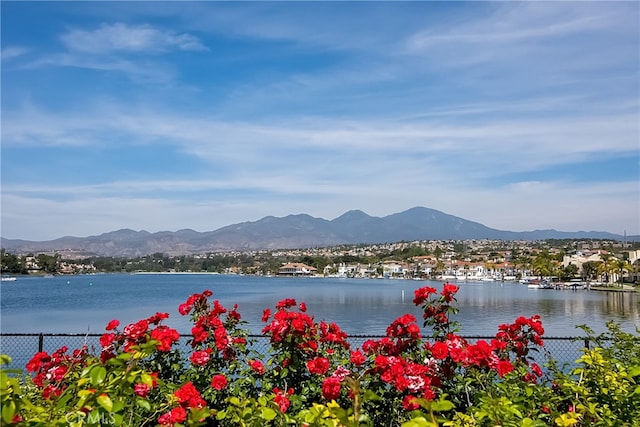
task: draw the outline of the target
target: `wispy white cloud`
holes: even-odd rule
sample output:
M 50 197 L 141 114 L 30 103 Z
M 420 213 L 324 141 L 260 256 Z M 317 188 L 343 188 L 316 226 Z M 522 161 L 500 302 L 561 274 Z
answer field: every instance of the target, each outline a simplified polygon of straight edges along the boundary
M 13 59 L 24 55 L 29 52 L 28 48 L 17 46 L 9 46 L 3 48 L 1 54 L 1 58 L 3 62 L 8 61 Z
M 287 152 L 293 148 L 348 152 L 362 150 L 388 152 L 406 151 L 416 153 L 457 153 L 462 155 L 476 144 L 481 144 L 483 151 L 522 154 L 523 150 L 532 154 L 536 153 L 553 161 L 554 153 L 563 156 L 589 153 L 634 151 L 637 147 L 637 137 L 640 129 L 633 112 L 619 112 L 610 115 L 592 113 L 573 118 L 561 117 L 555 118 L 539 117 L 505 119 L 494 117 L 478 122 L 460 122 L 442 121 L 440 117 L 431 121 L 423 119 L 417 121 L 349 119 L 344 120 L 321 117 L 309 117 L 262 124 L 251 122 L 221 120 L 214 115 L 169 113 L 142 107 L 130 108 L 122 104 L 92 111 L 65 113 L 48 112 L 31 108 L 7 113 L 8 120 L 3 130 L 5 144 L 58 145 L 85 145 L 111 143 L 109 135 L 116 135 L 114 140 L 121 140 L 124 133 L 129 137 L 125 140 L 141 144 L 163 139 L 205 159 L 209 158 L 247 156 L 249 149 L 267 153 L 275 147 Z M 229 144 L 232 144 L 240 150 L 231 150 Z M 35 128 L 31 125 L 35 122 L 40 124 Z M 481 111 L 487 108 L 478 106 Z
M 79 55 L 75 53 L 64 52 L 60 53 L 47 54 L 22 65 L 23 69 L 35 69 L 43 67 L 65 67 L 85 69 L 97 71 L 120 73 L 126 76 L 137 83 L 149 84 L 166 83 L 173 81 L 176 76 L 176 73 L 172 65 L 151 60 L 129 59 L 125 57 L 111 56 L 95 56 Z
M 58 51 L 41 52 L 19 66 L 24 69 L 32 70 L 44 67 L 65 67 L 123 74 L 135 82 L 147 85 L 172 83 L 177 77 L 176 67 L 162 59 L 162 55 L 177 51 L 192 51 L 197 52 L 209 50 L 198 37 L 191 34 L 162 29 L 148 24 L 132 25 L 117 22 L 110 24 L 104 23 L 96 29 L 70 29 L 59 37 L 65 49 Z
M 163 53 L 173 49 L 197 51 L 209 49 L 195 35 L 180 33 L 170 30 L 163 30 L 147 24 L 141 25 L 129 25 L 119 22 L 109 24 L 102 24 L 99 28 L 92 30 L 72 29 L 60 36 L 61 42 L 71 51 L 88 54 L 100 55 L 118 53 L 154 54 Z
M 37 49 L 29 51 L 29 81 L 14 73 L 10 108 L 3 108 L 3 154 L 48 152 L 55 172 L 55 151 L 63 152 L 77 163 L 94 162 L 95 152 L 109 153 L 117 162 L 134 154 L 137 163 L 109 165 L 75 183 L 71 172 L 63 177 L 31 175 L 22 179 L 3 179 L 3 237 L 58 237 L 62 234 L 88 235 L 125 226 L 153 231 L 189 227 L 203 231 L 264 216 L 303 212 L 331 219 L 351 208 L 382 216 L 421 204 L 498 228 L 520 230 L 538 228 L 619 230 L 611 228 L 626 223 L 630 234 L 637 231 L 640 191 L 630 172 L 598 182 L 571 170 L 595 159 L 637 157 L 640 135 L 637 60 L 637 3 L 566 2 L 437 4 L 421 3 L 310 3 L 262 3 L 236 4 L 215 2 L 153 5 L 118 3 L 127 13 L 95 14 L 102 26 L 93 27 L 78 21 L 56 38 L 63 49 L 36 57 Z M 64 103 L 47 99 L 47 79 L 83 94 Z M 158 151 L 185 162 L 174 168 L 154 164 Z M 50 212 L 52 220 L 42 227 L 35 212 Z M 183 78 L 191 90 L 170 88 Z M 178 52 L 185 62 L 169 62 L 170 54 Z M 220 46 L 215 56 L 202 50 Z M 566 168 L 567 174 L 547 175 Z M 125 176 L 108 172 L 125 170 Z
M 633 25 L 634 9 L 637 15 L 637 6 L 630 3 L 627 7 L 609 8 L 606 3 L 594 2 L 590 4 L 567 2 L 557 2 L 552 7 L 546 2 L 521 2 L 517 3 L 494 3 L 492 12 L 486 14 L 484 19 L 463 20 L 460 24 L 451 26 L 441 26 L 420 30 L 407 40 L 406 46 L 409 51 L 419 51 L 444 45 L 454 45 L 459 48 L 465 45 L 482 46 L 485 52 L 488 46 L 489 50 L 504 49 L 505 45 L 514 44 L 526 48 L 539 43 L 556 42 L 566 36 L 582 35 L 591 37 L 595 32 L 616 33 Z

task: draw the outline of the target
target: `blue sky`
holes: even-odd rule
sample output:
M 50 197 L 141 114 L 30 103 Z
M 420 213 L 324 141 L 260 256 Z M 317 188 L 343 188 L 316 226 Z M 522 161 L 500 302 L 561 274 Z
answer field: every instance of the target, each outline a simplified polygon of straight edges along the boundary
M 518 231 L 552 228 L 565 231 L 596 230 L 640 235 L 640 2 L 20 2 L 2 1 L 2 17 L 2 172 L 2 237 L 45 241 L 66 235 L 88 236 L 123 228 L 151 231 L 189 229 L 208 231 L 234 223 L 299 213 L 332 219 L 353 208 L 381 217 L 417 206 L 429 207 L 495 228 Z

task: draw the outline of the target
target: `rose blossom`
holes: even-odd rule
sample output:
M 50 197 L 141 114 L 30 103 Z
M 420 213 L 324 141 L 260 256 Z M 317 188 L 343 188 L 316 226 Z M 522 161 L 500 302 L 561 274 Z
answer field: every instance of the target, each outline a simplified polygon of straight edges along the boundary
M 223 390 L 227 385 L 227 381 L 228 383 L 226 376 L 221 374 L 218 374 L 213 376 L 211 383 L 211 387 L 218 391 Z
M 118 320 L 114 319 L 109 322 L 106 327 L 105 330 L 109 331 L 114 329 L 118 327 L 120 323 Z
M 328 377 L 324 379 L 322 386 L 322 392 L 324 397 L 328 400 L 334 400 L 338 398 L 340 394 L 341 387 L 340 380 L 335 377 Z

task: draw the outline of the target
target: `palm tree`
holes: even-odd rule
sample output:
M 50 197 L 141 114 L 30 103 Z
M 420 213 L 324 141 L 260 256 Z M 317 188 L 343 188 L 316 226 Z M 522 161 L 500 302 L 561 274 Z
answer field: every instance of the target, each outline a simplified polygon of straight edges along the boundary
M 548 276 L 552 274 L 553 270 L 552 260 L 548 250 L 546 249 L 537 254 L 533 260 L 532 263 L 533 272 L 539 275 L 541 280 L 544 276 Z
M 621 287 L 623 283 L 624 272 L 630 272 L 632 268 L 631 264 L 626 260 L 622 259 L 618 259 L 613 263 L 613 267 L 617 270 L 619 283 L 620 283 Z
M 612 255 L 608 254 L 601 254 L 602 263 L 598 267 L 598 273 L 602 276 L 604 276 L 608 285 L 610 285 L 613 281 L 613 277 L 612 273 L 616 271 L 616 268 L 614 264 L 615 260 Z

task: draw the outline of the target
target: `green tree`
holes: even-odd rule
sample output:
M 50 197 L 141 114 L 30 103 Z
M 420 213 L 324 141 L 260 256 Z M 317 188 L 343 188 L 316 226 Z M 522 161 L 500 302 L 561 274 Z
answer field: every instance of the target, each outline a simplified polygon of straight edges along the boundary
M 560 275 L 561 280 L 565 281 L 573 279 L 578 273 L 579 269 L 577 265 L 571 263 L 566 266 L 562 267 Z
M 622 285 L 624 277 L 624 273 L 629 272 L 633 269 L 632 268 L 631 264 L 626 260 L 622 259 L 616 259 L 613 264 L 618 274 L 618 280 L 621 285 Z
M 582 264 L 582 277 L 586 280 L 595 280 L 597 277 L 599 269 L 600 261 L 588 261 Z
M 24 260 L 19 257 L 15 255 L 5 251 L 5 249 L 0 249 L 0 269 L 1 273 L 22 274 L 26 273 L 26 269 L 25 265 Z
M 56 253 L 55 255 L 40 254 L 36 256 L 36 260 L 37 264 L 43 273 L 47 274 L 54 274 L 59 273 L 60 255 Z
M 537 254 L 534 258 L 532 264 L 533 272 L 541 278 L 544 276 L 548 276 L 552 275 L 554 271 L 554 267 L 553 260 L 550 254 L 548 249 L 544 249 Z
M 601 254 L 602 261 L 598 268 L 598 272 L 603 280 L 600 281 L 606 282 L 609 286 L 612 283 L 613 277 L 612 273 L 615 272 L 616 268 L 615 263 L 614 265 L 615 260 L 613 256 L 609 254 Z

